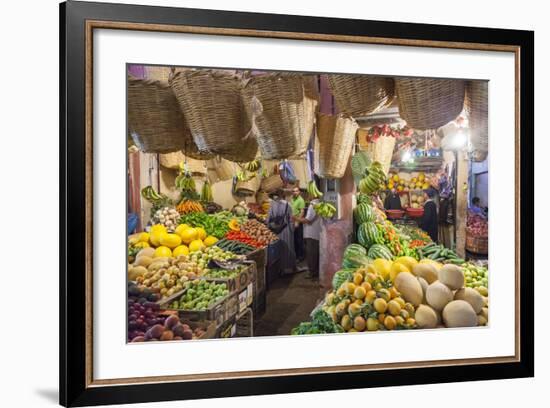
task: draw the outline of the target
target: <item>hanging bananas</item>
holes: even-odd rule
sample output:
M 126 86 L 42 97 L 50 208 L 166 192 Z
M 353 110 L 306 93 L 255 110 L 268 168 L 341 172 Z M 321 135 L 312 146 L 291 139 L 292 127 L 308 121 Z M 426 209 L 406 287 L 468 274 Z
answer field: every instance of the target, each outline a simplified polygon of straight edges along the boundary
M 323 196 L 323 193 L 318 189 L 316 184 L 313 180 L 309 182 L 307 186 L 307 192 L 310 197 L 315 198 L 319 198 Z
M 336 208 L 331 204 L 327 202 L 320 202 L 314 205 L 314 207 L 315 213 L 324 218 L 330 219 L 331 218 L 336 214 Z
M 210 183 L 207 179 L 203 185 L 202 190 L 201 188 L 200 200 L 204 202 L 211 202 L 213 201 L 213 197 L 212 190 Z
M 259 160 L 256 160 L 249 162 L 244 165 L 244 169 L 249 172 L 255 172 L 259 170 L 260 166 L 260 162 Z
M 381 186 L 385 184 L 386 176 L 383 170 L 380 162 L 375 161 L 367 168 L 365 177 L 362 178 L 359 183 L 359 190 L 361 193 L 370 195 L 375 193 L 380 190 Z

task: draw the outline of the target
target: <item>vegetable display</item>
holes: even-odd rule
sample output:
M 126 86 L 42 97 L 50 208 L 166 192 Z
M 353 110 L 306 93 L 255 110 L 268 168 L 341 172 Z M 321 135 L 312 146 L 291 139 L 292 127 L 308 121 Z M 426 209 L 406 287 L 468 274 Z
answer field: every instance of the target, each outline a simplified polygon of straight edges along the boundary
M 426 258 L 440 262 L 451 263 L 459 265 L 464 264 L 465 260 L 461 258 L 453 251 L 441 245 L 436 244 L 432 242 L 422 247 L 416 248 L 421 257 Z
M 340 325 L 334 323 L 330 316 L 323 310 L 318 310 L 313 314 L 311 322 L 302 322 L 296 327 L 291 330 L 291 335 L 317 334 L 326 333 L 340 333 L 344 331 Z
M 229 229 L 228 223 L 216 216 L 202 212 L 195 212 L 183 215 L 179 220 L 179 223 L 188 225 L 192 227 L 200 227 L 204 229 L 208 235 L 214 236 L 219 239 L 223 238 Z
M 278 237 L 272 232 L 269 229 L 265 224 L 254 219 L 250 219 L 240 225 L 240 231 L 241 231 L 249 235 L 252 239 L 256 241 L 262 246 L 266 246 L 278 239 Z
M 231 231 L 226 234 L 226 239 L 232 241 L 237 241 L 239 242 L 255 248 L 260 248 L 264 247 L 264 244 L 263 244 L 250 236 L 250 235 L 245 232 L 241 231 Z
M 164 207 L 161 209 L 157 210 L 152 218 L 152 222 L 155 224 L 161 224 L 165 226 L 168 231 L 173 232 L 178 224 L 179 214 L 176 210 L 170 207 Z
M 197 201 L 190 199 L 186 199 L 182 201 L 176 206 L 177 213 L 182 214 L 182 215 L 192 213 L 200 212 L 204 212 L 204 209 L 201 203 Z
M 486 219 L 480 215 L 469 212 L 467 219 L 467 225 L 466 230 L 468 234 L 477 237 L 486 238 L 488 235 L 488 224 Z
M 236 254 L 240 255 L 244 255 L 249 253 L 257 249 L 256 247 L 237 241 L 226 239 L 224 238 L 217 242 L 216 245 L 226 251 L 229 251 Z

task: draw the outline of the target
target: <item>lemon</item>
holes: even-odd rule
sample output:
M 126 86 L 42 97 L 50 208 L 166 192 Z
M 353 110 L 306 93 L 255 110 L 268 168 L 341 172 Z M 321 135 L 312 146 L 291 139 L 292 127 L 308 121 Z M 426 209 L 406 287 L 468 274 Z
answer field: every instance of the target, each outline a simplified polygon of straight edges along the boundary
M 198 235 L 198 239 L 203 240 L 207 237 L 207 232 L 201 227 L 197 227 L 196 230 Z
M 185 245 L 178 245 L 173 251 L 173 257 L 177 258 L 179 256 L 184 255 L 188 255 L 189 253 L 189 248 Z
M 155 251 L 153 256 L 154 258 L 165 257 L 170 257 L 172 256 L 172 252 L 169 247 L 163 246 L 159 246 Z
M 179 235 L 172 233 L 167 233 L 169 234 L 165 234 L 160 237 L 160 244 L 167 247 L 171 249 L 175 248 L 181 244 L 181 238 Z
M 150 232 L 152 233 L 159 232 L 167 232 L 166 227 L 162 224 L 155 224 L 150 228 Z
M 190 228 L 190 226 L 186 224 L 179 224 L 175 230 L 175 233 L 181 236 L 182 232 Z
M 204 244 L 208 247 L 213 246 L 218 240 L 216 237 L 212 236 L 207 236 L 203 241 Z
M 151 245 L 157 247 L 161 245 L 161 240 L 163 236 L 167 234 L 165 231 L 161 231 L 157 230 L 157 231 L 151 233 L 150 236 L 150 241 Z
M 181 237 L 182 241 L 186 244 L 190 244 L 192 241 L 196 240 L 198 236 L 198 231 L 194 228 L 188 228 L 181 233 Z
M 203 242 L 200 240 L 194 240 L 189 244 L 189 248 L 190 252 L 193 252 L 200 251 L 204 246 Z
M 138 239 L 140 242 L 144 242 L 148 243 L 149 241 L 150 234 L 146 232 L 143 232 L 139 234 Z

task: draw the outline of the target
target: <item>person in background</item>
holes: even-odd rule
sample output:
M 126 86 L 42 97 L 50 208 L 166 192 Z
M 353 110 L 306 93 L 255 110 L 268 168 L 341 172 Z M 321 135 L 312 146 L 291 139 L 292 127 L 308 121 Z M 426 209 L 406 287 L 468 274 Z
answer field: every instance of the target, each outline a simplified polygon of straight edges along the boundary
M 298 220 L 303 218 L 305 211 L 305 201 L 301 195 L 301 193 L 298 184 L 292 189 L 292 195 L 290 203 L 292 208 L 292 214 L 294 225 L 294 248 L 298 264 L 304 260 L 304 253 L 303 226 Z
M 292 209 L 289 203 L 283 199 L 283 193 L 282 189 L 278 189 L 273 193 L 269 195 L 272 200 L 266 222 L 271 231 L 277 235 L 281 242 L 281 271 L 282 275 L 296 273 L 296 258 L 294 250 L 294 226 L 292 220 Z
M 305 244 L 305 254 L 308 271 L 307 278 L 312 279 L 317 279 L 319 276 L 319 246 L 321 227 L 321 218 L 316 213 L 314 207 L 319 201 L 317 198 L 312 198 L 307 209 L 305 216 L 299 220 L 303 227 L 303 233 Z
M 396 189 L 392 189 L 385 199 L 384 204 L 384 208 L 387 210 L 402 210 L 401 200 L 398 194 Z
M 419 224 L 420 228 L 426 232 L 434 242 L 438 242 L 438 227 L 437 206 L 434 200 L 435 198 L 435 191 L 432 187 L 424 192 L 425 200 L 424 209 L 424 213 L 421 219 Z
M 483 216 L 484 214 L 483 210 L 480 206 L 480 201 L 479 197 L 473 197 L 469 210 L 471 213 Z

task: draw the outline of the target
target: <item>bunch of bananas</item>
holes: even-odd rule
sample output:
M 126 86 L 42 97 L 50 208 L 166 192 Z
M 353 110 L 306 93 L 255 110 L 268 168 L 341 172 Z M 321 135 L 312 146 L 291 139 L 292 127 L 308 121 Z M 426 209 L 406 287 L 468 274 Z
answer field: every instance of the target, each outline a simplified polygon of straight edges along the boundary
M 213 201 L 213 197 L 212 190 L 209 180 L 206 180 L 203 185 L 202 190 L 201 188 L 200 200 L 204 202 L 211 202 Z
M 382 170 L 382 166 L 380 162 L 374 161 L 369 167 L 366 171 L 366 175 L 359 183 L 359 190 L 361 193 L 370 195 L 375 193 L 380 190 L 381 186 L 385 184 L 386 178 L 384 171 Z
M 152 186 L 145 186 L 141 191 L 141 196 L 145 199 L 153 204 L 164 202 L 168 201 L 168 197 L 164 194 L 160 193 L 160 194 L 154 190 Z
M 260 166 L 260 162 L 259 160 L 256 160 L 249 162 L 244 165 L 244 169 L 250 172 L 255 172 L 259 170 Z
M 324 218 L 331 218 L 335 215 L 336 211 L 336 208 L 331 204 L 327 202 L 318 202 L 320 203 L 314 205 L 314 209 L 316 213 L 320 216 Z
M 188 171 L 184 162 L 181 162 L 179 166 L 180 167 L 180 171 L 178 175 L 175 180 L 175 187 L 183 192 L 196 192 L 196 187 L 195 182 L 190 172 Z
M 236 177 L 238 181 L 242 181 L 245 182 L 250 180 L 255 177 L 256 174 L 254 173 L 250 173 L 246 170 L 242 170 L 237 172 Z
M 307 186 L 307 192 L 310 197 L 315 198 L 319 198 L 323 196 L 323 194 L 318 188 L 315 182 L 313 180 L 309 182 Z

